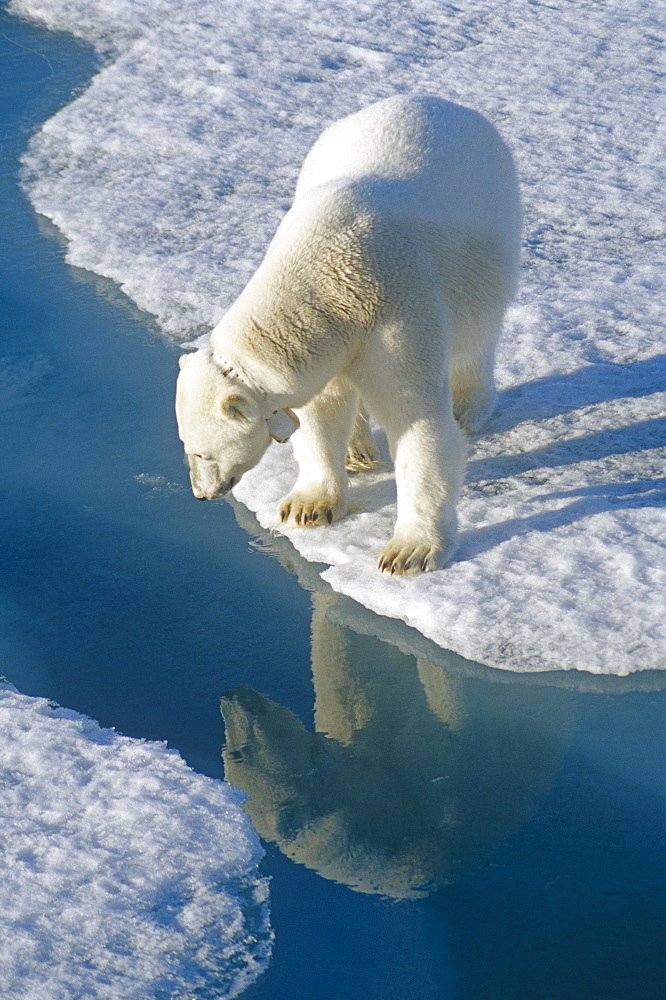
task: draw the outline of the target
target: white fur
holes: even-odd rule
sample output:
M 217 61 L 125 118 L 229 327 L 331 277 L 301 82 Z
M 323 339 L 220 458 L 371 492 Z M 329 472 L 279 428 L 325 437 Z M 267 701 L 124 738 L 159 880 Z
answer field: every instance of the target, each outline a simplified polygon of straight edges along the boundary
M 464 474 L 465 439 L 461 429 L 477 430 L 494 408 L 494 354 L 504 311 L 515 288 L 520 250 L 521 214 L 517 182 L 511 156 L 495 129 L 479 113 L 439 99 L 396 97 L 377 103 L 327 128 L 307 156 L 298 181 L 294 203 L 281 224 L 260 267 L 212 334 L 213 349 L 185 359 L 178 384 L 177 409 L 180 431 L 190 463 L 195 496 L 218 497 L 261 457 L 270 440 L 265 421 L 277 408 L 296 407 L 302 425 L 293 439 L 300 472 L 295 487 L 279 508 L 282 522 L 308 526 L 330 523 L 348 513 L 346 459 L 361 453 L 368 462 L 376 456 L 358 407 L 362 404 L 386 431 L 395 465 L 398 505 L 395 535 L 380 558 L 380 568 L 393 573 L 413 573 L 442 564 L 453 552 L 456 533 L 456 502 Z M 221 356 L 234 371 L 225 375 L 215 356 Z

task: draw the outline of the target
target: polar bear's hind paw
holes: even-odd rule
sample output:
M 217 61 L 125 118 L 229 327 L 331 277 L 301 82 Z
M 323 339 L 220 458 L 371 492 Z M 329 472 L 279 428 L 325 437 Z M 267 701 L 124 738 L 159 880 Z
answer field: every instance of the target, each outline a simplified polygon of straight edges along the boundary
M 375 449 L 371 452 L 364 452 L 354 449 L 350 446 L 347 451 L 345 462 L 345 468 L 351 472 L 359 472 L 368 471 L 377 468 L 382 464 L 377 450 Z
M 358 472 L 373 469 L 381 464 L 380 454 L 365 412 L 361 411 L 357 414 L 355 422 L 347 449 L 345 465 L 348 471 Z

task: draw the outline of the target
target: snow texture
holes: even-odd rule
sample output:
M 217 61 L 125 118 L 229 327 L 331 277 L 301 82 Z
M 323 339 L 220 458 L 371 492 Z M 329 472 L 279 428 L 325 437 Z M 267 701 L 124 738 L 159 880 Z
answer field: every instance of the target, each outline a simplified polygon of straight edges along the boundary
M 433 0 L 337 2 L 333 0 L 245 0 L 13 0 L 10 9 L 91 41 L 102 55 L 103 67 L 83 95 L 45 124 L 25 154 L 24 181 L 36 210 L 52 219 L 69 239 L 69 261 L 113 279 L 145 310 L 156 316 L 166 336 L 183 343 L 208 331 L 248 281 L 290 201 L 298 168 L 317 135 L 329 122 L 392 93 L 432 93 L 474 107 L 495 123 L 514 153 L 526 208 L 521 289 L 509 312 L 498 358 L 499 407 L 486 432 L 475 439 L 460 508 L 462 539 L 456 561 L 445 570 L 416 579 L 382 579 L 374 565 L 390 535 L 394 508 L 391 469 L 354 478 L 357 512 L 331 530 L 293 530 L 288 536 L 305 557 L 328 565 L 323 575 L 334 588 L 381 614 L 401 618 L 436 643 L 487 665 L 520 671 L 575 669 L 618 674 L 666 666 L 666 404 L 663 336 L 664 270 L 665 25 L 660 0 L 469 0 L 460 6 Z M 276 446 L 234 492 L 266 526 L 275 526 L 275 504 L 294 482 L 289 448 Z
M 0 782 L 3 816 L 0 861 L 3 901 L 0 917 L 0 976 L 2 996 L 26 1000 L 187 1000 L 195 996 L 236 997 L 266 968 L 271 950 L 267 882 L 256 873 L 263 851 L 241 804 L 244 796 L 227 784 L 192 772 L 176 752 L 163 745 L 124 737 L 79 714 L 22 694 L 4 682 L 0 683 Z

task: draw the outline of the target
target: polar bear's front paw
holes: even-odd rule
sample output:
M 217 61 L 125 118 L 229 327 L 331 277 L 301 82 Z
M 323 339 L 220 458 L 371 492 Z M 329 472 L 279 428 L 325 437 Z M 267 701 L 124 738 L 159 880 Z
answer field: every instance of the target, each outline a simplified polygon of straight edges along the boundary
M 439 548 L 433 547 L 426 544 L 413 545 L 391 542 L 384 550 L 379 560 L 378 567 L 381 572 L 386 572 L 392 575 L 414 575 L 437 568 L 437 558 L 440 552 Z
M 384 550 L 378 562 L 378 567 L 381 572 L 386 572 L 392 575 L 414 575 L 439 568 L 448 560 L 453 550 L 453 538 L 450 545 L 443 546 L 439 539 L 426 539 L 422 536 L 404 531 L 398 531 Z
M 343 499 L 318 495 L 314 496 L 306 493 L 295 493 L 286 497 L 282 502 L 279 508 L 278 513 L 281 524 L 303 527 L 313 527 L 329 525 L 343 517 L 349 511 Z

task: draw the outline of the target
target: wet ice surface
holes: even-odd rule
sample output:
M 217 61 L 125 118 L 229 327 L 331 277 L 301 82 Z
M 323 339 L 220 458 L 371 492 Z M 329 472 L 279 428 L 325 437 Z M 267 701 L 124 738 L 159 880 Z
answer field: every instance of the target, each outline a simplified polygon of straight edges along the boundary
M 90 39 L 104 54 L 105 66 L 82 97 L 53 117 L 34 138 L 25 159 L 25 183 L 34 205 L 68 236 L 70 261 L 112 278 L 143 308 L 155 314 L 166 337 L 189 341 L 212 325 L 250 277 L 287 206 L 303 156 L 325 124 L 375 99 L 397 92 L 432 92 L 477 108 L 497 125 L 517 158 L 525 204 L 525 250 L 521 289 L 508 317 L 498 359 L 499 407 L 485 434 L 474 440 L 460 508 L 461 544 L 455 561 L 443 571 L 414 580 L 387 580 L 376 574 L 376 558 L 391 534 L 395 510 L 391 470 L 355 478 L 352 500 L 361 509 L 333 529 L 289 532 L 294 546 L 309 559 L 329 565 L 323 575 L 332 586 L 381 614 L 400 618 L 440 645 L 492 666 L 516 670 L 580 669 L 615 674 L 664 666 L 666 569 L 665 480 L 666 403 L 661 311 L 664 270 L 662 129 L 655 111 L 663 93 L 658 70 L 664 41 L 659 5 L 649 0 L 602 4 L 471 2 L 460 9 L 419 0 L 390 9 L 371 1 L 352 11 L 328 0 L 280 5 L 131 0 L 110 6 L 99 0 L 13 0 L 12 9 Z M 289 448 L 275 446 L 234 491 L 266 527 L 275 527 L 275 505 L 294 482 Z
M 0 971 L 5 997 L 58 1000 L 88 995 L 103 1000 L 144 1000 L 148 997 L 186 997 L 198 990 L 220 998 L 238 996 L 268 964 L 271 947 L 267 881 L 256 873 L 263 851 L 242 807 L 243 796 L 227 784 L 195 773 L 167 745 L 124 737 L 75 712 L 18 693 L 12 686 L 0 682 L 0 786 L 2 790 L 2 849 L 0 867 L 3 895 Z

